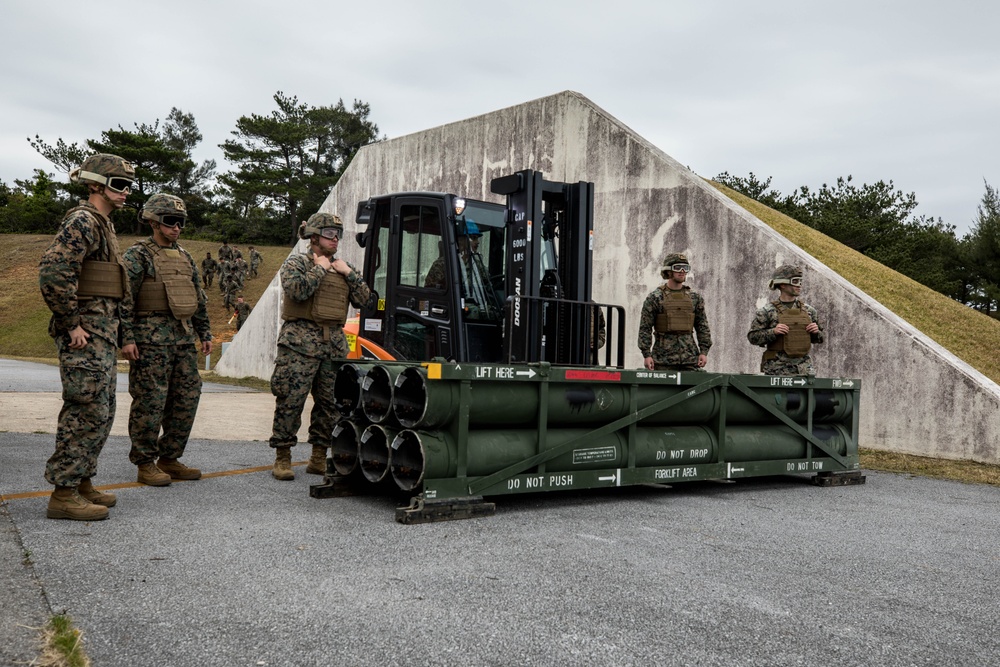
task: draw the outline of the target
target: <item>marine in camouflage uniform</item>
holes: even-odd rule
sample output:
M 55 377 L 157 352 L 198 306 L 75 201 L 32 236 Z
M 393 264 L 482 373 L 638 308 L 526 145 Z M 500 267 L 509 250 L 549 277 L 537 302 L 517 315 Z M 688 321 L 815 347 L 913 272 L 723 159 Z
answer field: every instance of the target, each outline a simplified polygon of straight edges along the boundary
M 244 297 L 242 295 L 238 295 L 235 307 L 236 323 L 237 332 L 239 331 L 248 318 L 252 311 L 252 307 L 244 301 Z
M 280 268 L 280 277 L 283 299 L 282 313 L 283 323 L 279 334 L 275 368 L 271 378 L 271 390 L 276 399 L 270 445 L 277 452 L 272 476 L 280 480 L 294 479 L 291 463 L 291 448 L 297 444 L 297 436 L 306 399 L 310 392 L 314 400 L 308 440 L 313 447 L 307 473 L 322 474 L 326 471 L 326 452 L 331 443 L 332 432 L 339 415 L 334 403 L 334 360 L 347 357 L 348 347 L 342 326 L 347 314 L 347 300 L 358 309 L 368 302 L 371 292 L 357 269 L 342 259 L 334 259 L 343 230 L 339 217 L 325 213 L 316 213 L 300 228 L 300 237 L 311 240 L 308 253 L 291 255 Z M 335 305 L 327 306 L 326 296 L 332 292 L 340 296 L 331 298 Z M 346 300 L 339 300 L 346 292 Z
M 707 362 L 707 356 L 712 344 L 711 332 L 706 316 L 703 297 L 684 284 L 691 266 L 684 254 L 672 253 L 665 258 L 661 276 L 667 281 L 647 296 L 642 307 L 638 335 L 638 347 L 644 359 L 644 368 L 655 370 L 702 371 Z
M 98 457 L 110 433 L 116 410 L 117 354 L 121 313 L 131 304 L 116 233 L 108 216 L 123 206 L 134 180 L 134 167 L 121 157 L 101 153 L 88 158 L 70 174 L 71 181 L 88 185 L 89 197 L 67 213 L 55 237 L 43 255 L 39 268 L 39 288 L 52 314 L 48 329 L 57 346 L 63 392 L 63 405 L 59 415 L 54 454 L 48 459 L 44 478 L 55 487 L 46 512 L 49 518 L 96 520 L 106 518 L 117 497 L 94 489 L 91 479 L 96 473 Z
M 219 264 L 216 260 L 212 258 L 211 253 L 207 251 L 206 258 L 201 262 L 202 270 L 203 287 L 207 288 L 212 285 L 214 276 L 219 269 Z
M 232 248 L 228 245 L 228 241 L 224 241 L 223 244 L 219 249 L 217 253 L 218 260 L 221 262 L 229 261 L 233 259 L 233 253 Z
M 258 277 L 258 271 L 263 259 L 262 255 L 253 246 L 249 246 L 249 253 L 250 258 L 249 265 L 249 271 L 248 278 L 254 278 Z
M 222 277 L 223 305 L 228 313 L 231 309 L 235 309 L 237 295 L 240 289 L 238 284 L 238 280 L 234 272 L 226 272 Z
M 124 254 L 135 309 L 123 318 L 123 342 L 137 346 L 136 358 L 130 362 L 129 389 L 132 400 L 129 421 L 129 433 L 132 443 L 128 458 L 138 468 L 138 482 L 152 486 L 166 486 L 173 480 L 192 480 L 201 478 L 201 472 L 178 461 L 185 451 L 200 399 L 202 383 L 198 369 L 199 354 L 211 354 L 212 338 L 206 306 L 207 301 L 194 260 L 177 242 L 187 216 L 184 201 L 173 195 L 155 194 L 143 205 L 142 218 L 152 226 L 152 236 L 131 246 Z
M 775 270 L 769 283 L 769 290 L 779 289 L 778 299 L 765 305 L 757 310 L 747 336 L 750 343 L 767 348 L 762 357 L 761 372 L 767 375 L 798 376 L 814 376 L 815 372 L 809 352 L 811 345 L 824 342 L 823 328 L 819 321 L 816 309 L 800 300 L 802 285 L 802 268 L 791 265 L 782 265 Z

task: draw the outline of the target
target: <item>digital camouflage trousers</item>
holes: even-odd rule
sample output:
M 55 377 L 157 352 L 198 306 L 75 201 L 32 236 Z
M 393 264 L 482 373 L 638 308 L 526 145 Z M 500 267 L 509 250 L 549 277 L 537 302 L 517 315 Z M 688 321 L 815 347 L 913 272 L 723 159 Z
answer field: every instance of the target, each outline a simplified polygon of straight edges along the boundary
M 314 402 L 311 414 L 308 440 L 310 444 L 326 447 L 331 446 L 332 432 L 339 417 L 334 401 L 334 365 L 332 360 L 307 356 L 279 345 L 273 373 L 271 379 L 271 391 L 275 398 L 275 407 L 270 444 L 273 448 L 295 446 L 307 397 L 311 392 Z
M 201 394 L 202 381 L 198 371 L 199 347 L 193 343 L 178 345 L 139 345 L 139 360 L 131 362 L 129 374 L 129 392 L 132 398 L 129 420 L 129 433 L 132 444 L 128 459 L 135 465 L 153 462 L 157 457 L 180 458 L 183 454 L 192 429 Z
M 116 412 L 117 348 L 111 343 L 96 335 L 91 335 L 86 346 L 79 350 L 70 350 L 68 335 L 56 339 L 59 359 L 63 402 L 58 421 L 55 450 L 45 468 L 45 480 L 56 486 L 78 486 L 82 480 L 92 478 L 96 472 L 98 457 L 110 433 Z

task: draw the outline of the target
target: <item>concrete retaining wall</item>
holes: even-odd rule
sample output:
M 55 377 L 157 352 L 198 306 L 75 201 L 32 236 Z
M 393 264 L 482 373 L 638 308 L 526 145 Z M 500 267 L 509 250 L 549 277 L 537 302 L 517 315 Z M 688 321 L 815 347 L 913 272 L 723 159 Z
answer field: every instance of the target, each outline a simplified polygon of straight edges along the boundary
M 707 369 L 714 372 L 758 373 L 761 350 L 747 343 L 746 332 L 756 309 L 774 295 L 765 288 L 772 269 L 779 264 L 796 263 L 805 267 L 805 299 L 817 308 L 827 331 L 827 343 L 813 349 L 817 373 L 825 377 L 855 377 L 863 379 L 861 424 L 862 446 L 937 457 L 1000 463 L 1000 388 L 747 212 L 673 159 L 579 94 L 567 92 L 366 147 L 360 151 L 321 209 L 341 215 L 348 230 L 340 255 L 360 266 L 362 253 L 352 240 L 357 202 L 374 195 L 407 190 L 449 191 L 479 199 L 502 201 L 489 193 L 490 179 L 523 169 L 537 169 L 553 181 L 592 181 L 595 185 L 595 300 L 625 305 L 630 367 L 642 364 L 635 344 L 639 311 L 646 294 L 661 282 L 658 269 L 666 252 L 686 251 L 694 268 L 688 283 L 705 297 L 714 339 Z M 268 289 L 243 329 L 248 335 L 233 345 L 218 366 L 221 374 L 270 376 L 278 317 L 277 294 Z

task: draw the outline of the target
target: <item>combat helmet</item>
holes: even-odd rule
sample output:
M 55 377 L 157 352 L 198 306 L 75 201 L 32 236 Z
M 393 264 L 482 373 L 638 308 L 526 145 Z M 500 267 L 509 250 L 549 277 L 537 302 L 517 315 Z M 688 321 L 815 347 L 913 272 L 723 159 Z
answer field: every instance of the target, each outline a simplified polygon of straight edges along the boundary
M 132 187 L 135 179 L 135 168 L 130 162 L 116 155 L 99 153 L 85 159 L 81 165 L 70 173 L 69 177 L 72 183 L 83 182 L 106 186 L 112 191 L 121 192 Z
M 303 239 L 307 239 L 314 235 L 323 235 L 323 230 L 329 228 L 333 228 L 338 230 L 341 236 L 343 232 L 343 224 L 339 216 L 329 213 L 317 212 L 310 216 L 307 221 L 302 223 L 299 229 L 299 236 Z
M 685 254 L 679 253 L 670 253 L 664 259 L 663 266 L 661 270 L 661 277 L 665 279 L 668 277 L 668 273 L 672 270 L 671 267 L 676 264 L 685 264 L 689 265 L 689 261 Z
M 141 218 L 145 221 L 163 223 L 165 217 L 179 218 L 179 225 L 182 229 L 187 218 L 186 205 L 182 199 L 174 195 L 163 193 L 158 193 L 151 196 L 145 203 L 141 212 Z
M 778 285 L 783 284 L 792 284 L 792 278 L 801 278 L 803 274 L 801 267 L 788 264 L 779 266 L 775 269 L 769 282 L 769 290 L 777 289 Z

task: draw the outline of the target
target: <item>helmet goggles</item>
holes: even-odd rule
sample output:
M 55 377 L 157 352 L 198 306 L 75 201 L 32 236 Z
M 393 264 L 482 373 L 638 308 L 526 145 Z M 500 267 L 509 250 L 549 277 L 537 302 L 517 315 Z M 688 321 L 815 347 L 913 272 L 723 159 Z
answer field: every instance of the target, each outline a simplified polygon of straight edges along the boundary
M 176 215 L 161 215 L 158 221 L 159 223 L 168 227 L 176 227 L 179 229 L 183 229 L 186 221 L 185 217 Z
M 336 227 L 325 227 L 320 230 L 319 235 L 329 240 L 338 240 L 342 238 L 343 232 L 342 228 Z
M 81 171 L 79 174 L 80 177 L 99 183 L 104 184 L 106 188 L 119 194 L 131 190 L 134 184 L 134 180 L 124 177 L 117 176 L 107 177 L 97 173 L 88 171 Z

